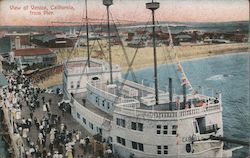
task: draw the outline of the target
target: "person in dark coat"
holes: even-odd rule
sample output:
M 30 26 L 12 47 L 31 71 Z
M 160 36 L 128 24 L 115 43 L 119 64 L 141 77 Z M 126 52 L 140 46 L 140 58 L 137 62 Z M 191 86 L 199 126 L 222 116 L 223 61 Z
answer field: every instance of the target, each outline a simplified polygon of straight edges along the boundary
M 33 119 L 33 112 L 31 112 L 30 115 L 31 119 Z

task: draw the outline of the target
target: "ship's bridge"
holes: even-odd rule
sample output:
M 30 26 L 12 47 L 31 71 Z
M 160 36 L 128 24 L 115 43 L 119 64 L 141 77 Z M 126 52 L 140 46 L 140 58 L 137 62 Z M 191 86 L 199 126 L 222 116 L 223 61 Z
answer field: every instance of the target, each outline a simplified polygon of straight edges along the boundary
M 87 63 L 87 58 L 78 58 L 69 59 L 69 60 L 65 62 L 64 67 L 64 74 L 63 81 L 64 93 L 67 93 L 66 92 L 75 94 L 78 93 L 86 92 L 86 86 L 87 82 L 91 82 L 93 80 L 101 80 L 104 82 L 110 82 L 110 66 L 108 62 L 102 61 L 97 59 L 91 58 L 89 62 L 89 67 Z M 112 67 L 113 78 L 117 80 L 121 78 L 121 70 L 119 65 L 113 64 Z
M 109 73 L 110 71 L 109 63 L 104 61 L 92 58 L 90 60 L 90 67 L 87 66 L 87 58 L 83 57 L 78 57 L 80 58 L 74 58 L 69 60 L 65 62 L 64 67 L 65 73 L 68 75 L 76 75 L 83 74 L 100 73 Z M 119 65 L 113 64 L 112 66 L 112 70 L 113 72 L 120 71 L 121 69 Z

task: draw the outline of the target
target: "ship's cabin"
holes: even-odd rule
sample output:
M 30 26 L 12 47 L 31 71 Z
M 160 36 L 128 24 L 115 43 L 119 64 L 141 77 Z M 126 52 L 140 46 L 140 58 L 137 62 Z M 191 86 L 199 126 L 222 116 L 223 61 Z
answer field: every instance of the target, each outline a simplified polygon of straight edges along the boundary
M 170 101 L 169 92 L 167 92 L 160 90 L 159 93 L 159 103 L 157 106 L 155 103 L 155 93 L 154 88 L 148 87 L 131 81 L 125 80 L 127 81 L 123 80 L 116 81 L 116 83 L 111 85 L 105 82 L 98 81 L 94 80 L 92 80 L 90 84 L 98 89 L 117 97 L 115 101 L 113 102 L 118 102 L 118 98 L 133 99 L 136 103 L 136 101 L 139 102 L 140 106 L 137 106 L 137 109 L 150 110 L 160 111 L 164 111 L 168 110 L 169 111 L 189 109 L 199 107 L 207 106 L 213 104 L 218 104 L 220 103 L 220 99 L 215 97 L 211 97 L 199 94 L 192 94 L 182 95 L 172 94 L 172 101 Z

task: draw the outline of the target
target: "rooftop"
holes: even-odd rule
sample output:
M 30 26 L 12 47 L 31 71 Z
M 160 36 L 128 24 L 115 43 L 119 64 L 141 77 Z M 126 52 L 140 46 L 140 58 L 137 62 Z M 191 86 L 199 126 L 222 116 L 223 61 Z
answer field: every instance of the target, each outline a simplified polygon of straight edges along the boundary
M 17 56 L 31 56 L 40 55 L 44 55 L 53 54 L 53 51 L 51 49 L 45 48 L 30 48 L 26 49 L 19 49 L 14 51 L 16 57 Z
M 44 35 L 34 36 L 33 39 L 42 41 L 43 42 L 50 42 L 48 41 L 53 40 L 57 38 L 55 35 L 49 34 Z
M 190 39 L 193 38 L 189 35 L 178 35 L 174 38 L 181 38 Z

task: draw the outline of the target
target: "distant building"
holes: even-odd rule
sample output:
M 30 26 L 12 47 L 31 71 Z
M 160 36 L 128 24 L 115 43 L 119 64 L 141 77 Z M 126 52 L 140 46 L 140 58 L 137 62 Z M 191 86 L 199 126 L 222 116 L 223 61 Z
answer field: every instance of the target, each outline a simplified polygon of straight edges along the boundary
M 56 64 L 57 58 L 56 54 L 50 49 L 46 48 L 29 48 L 27 49 L 23 49 L 15 50 L 13 54 L 15 59 L 18 64 L 19 65 L 23 67 L 31 66 L 37 64 L 44 66 L 50 66 Z
M 148 38 L 144 36 L 138 37 L 140 36 L 134 36 L 132 40 L 127 43 L 128 47 L 137 48 L 142 48 L 147 46 L 147 42 Z
M 205 37 L 203 41 L 205 43 L 211 44 L 212 43 L 212 39 L 208 38 L 210 37 Z
M 230 40 L 220 39 L 212 39 L 212 43 L 219 44 L 227 43 L 231 43 L 231 41 Z
M 178 35 L 174 38 L 180 42 L 192 42 L 192 37 L 189 35 L 184 34 L 182 35 Z
M 20 37 L 18 36 L 16 36 L 15 41 L 15 49 L 20 49 L 21 48 L 21 44 Z
M 76 38 L 67 38 L 66 35 L 57 35 L 49 34 L 45 34 L 43 35 L 33 36 L 32 41 L 33 43 L 38 45 L 40 46 L 52 48 L 62 48 L 75 46 L 74 45 L 76 41 Z
M 22 46 L 27 45 L 31 45 L 30 41 L 31 35 L 31 33 L 20 33 L 14 32 L 12 33 L 7 33 L 6 32 L 5 37 L 9 37 L 13 45 L 12 44 L 12 48 L 14 48 L 19 49 L 15 47 L 17 47 L 21 48 Z
M 127 41 L 132 41 L 134 36 L 135 36 L 135 33 L 133 32 L 128 32 L 128 36 Z

